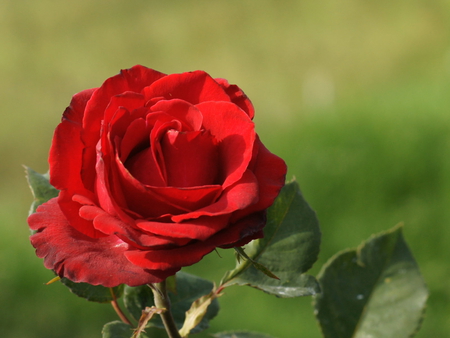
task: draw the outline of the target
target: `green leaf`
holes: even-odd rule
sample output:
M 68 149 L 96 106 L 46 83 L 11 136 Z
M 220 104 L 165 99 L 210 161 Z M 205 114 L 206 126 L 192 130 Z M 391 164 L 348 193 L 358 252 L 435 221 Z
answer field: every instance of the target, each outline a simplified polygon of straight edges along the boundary
M 176 293 L 168 292 L 171 303 L 171 310 L 178 329 L 181 329 L 185 320 L 186 313 L 191 307 L 192 303 L 201 297 L 210 293 L 213 288 L 213 283 L 207 280 L 180 271 L 176 276 Z M 153 298 L 153 294 L 151 290 L 148 286 L 133 287 L 125 286 L 124 297 L 124 305 L 137 321 L 141 315 L 142 311 L 146 307 L 154 306 Z M 197 333 L 209 327 L 209 321 L 215 317 L 219 310 L 219 305 L 216 298 L 211 303 L 201 321 L 190 333 Z M 159 316 L 151 319 L 149 325 L 160 328 L 164 327 Z
M 88 300 L 89 301 L 103 303 L 113 301 L 113 292 L 116 299 L 120 298 L 122 296 L 124 287 L 121 285 L 113 288 L 109 288 L 98 285 L 98 286 L 91 285 L 87 283 L 76 283 L 71 281 L 66 278 L 61 278 L 61 282 L 70 289 L 70 291 L 80 297 Z
M 372 237 L 355 250 L 347 250 L 334 256 L 324 266 L 318 277 L 323 292 L 315 298 L 315 312 L 325 338 L 361 338 L 365 337 L 382 338 L 402 338 L 412 337 L 420 327 L 428 294 L 426 286 L 415 261 L 402 235 L 402 227 L 398 226 L 388 231 Z
M 27 180 L 33 195 L 34 199 L 29 212 L 30 215 L 35 212 L 37 207 L 42 204 L 53 198 L 58 196 L 59 191 L 52 186 L 49 182 L 49 174 L 40 174 L 28 167 L 25 167 L 26 171 Z
M 246 331 L 225 331 L 227 332 L 222 332 L 214 334 L 213 337 L 216 338 L 275 338 L 266 334 L 254 332 Z
M 317 258 L 320 247 L 321 234 L 316 214 L 302 197 L 297 183 L 294 181 L 285 185 L 274 203 L 268 210 L 264 238 L 253 241 L 245 246 L 245 252 L 252 260 L 265 267 L 280 279 L 278 280 L 269 277 L 259 271 L 250 260 L 239 260 L 235 269 L 227 272 L 222 280 L 221 285 L 248 285 L 280 297 L 295 297 L 313 295 L 319 292 L 320 288 L 314 277 L 302 274 L 310 269 Z
M 120 321 L 115 321 L 105 324 L 102 330 L 102 338 L 129 338 L 132 336 L 133 332 L 133 328 L 129 325 Z M 143 334 L 140 338 L 144 338 Z
M 237 247 L 233 248 L 236 250 L 238 256 L 237 257 L 237 262 L 239 265 L 241 261 L 241 257 L 250 261 L 255 268 L 263 273 L 270 278 L 278 279 L 280 279 L 264 266 L 255 261 L 247 255 L 242 247 Z

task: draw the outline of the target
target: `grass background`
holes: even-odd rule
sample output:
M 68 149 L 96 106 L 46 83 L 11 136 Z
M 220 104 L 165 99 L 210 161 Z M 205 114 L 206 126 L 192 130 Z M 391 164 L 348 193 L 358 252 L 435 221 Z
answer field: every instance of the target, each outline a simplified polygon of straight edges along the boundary
M 26 216 L 32 199 L 25 181 L 21 165 L 25 164 L 40 172 L 47 171 L 47 154 L 53 131 L 73 94 L 87 88 L 96 87 L 121 69 L 140 64 L 168 73 L 202 69 L 217 77 L 223 77 L 243 88 L 255 105 L 257 130 L 267 147 L 285 159 L 289 167 L 288 177 L 296 176 L 306 198 L 318 214 L 323 232 L 322 252 L 312 272 L 316 275 L 322 264 L 337 251 L 357 245 L 372 234 L 390 228 L 401 221 L 405 223 L 405 235 L 431 291 L 426 318 L 418 337 L 447 337 L 450 330 L 449 314 L 450 190 L 450 2 L 441 0 L 422 1 L 294 0 L 225 1 L 81 0 L 71 2 L 0 0 L 0 334 L 6 338 L 99 337 L 102 324 L 117 318 L 108 305 L 89 303 L 72 295 L 62 285 L 43 286 L 54 275 L 45 269 L 29 243 Z M 249 288 L 232 287 L 220 300 L 222 309 L 209 332 L 231 329 L 248 329 L 268 333 L 278 338 L 321 337 L 310 306 L 311 298 L 277 299 Z M 186 270 L 218 281 L 225 270 L 234 267 L 232 255 L 222 250 L 222 259 L 213 254 Z

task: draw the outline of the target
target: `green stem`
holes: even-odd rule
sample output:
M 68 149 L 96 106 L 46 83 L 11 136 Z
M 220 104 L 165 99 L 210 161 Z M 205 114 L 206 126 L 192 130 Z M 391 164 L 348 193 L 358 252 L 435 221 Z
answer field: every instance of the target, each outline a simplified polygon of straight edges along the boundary
M 153 291 L 155 307 L 159 308 L 163 308 L 167 310 L 160 314 L 162 320 L 167 333 L 168 333 L 169 338 L 182 338 L 178 331 L 173 317 L 171 312 L 170 305 L 170 300 L 167 293 L 166 286 L 166 281 L 159 283 L 152 284 L 151 290 Z

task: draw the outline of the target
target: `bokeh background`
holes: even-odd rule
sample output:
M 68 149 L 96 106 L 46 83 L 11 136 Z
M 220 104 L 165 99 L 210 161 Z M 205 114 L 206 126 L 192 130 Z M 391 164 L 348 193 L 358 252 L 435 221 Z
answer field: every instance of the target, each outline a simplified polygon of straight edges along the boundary
M 403 222 L 405 235 L 431 291 L 426 318 L 418 337 L 447 337 L 450 331 L 449 279 L 450 227 L 450 2 L 442 0 L 301 0 L 156 1 L 150 0 L 90 0 L 64 1 L 0 0 L 0 335 L 5 338 L 99 337 L 103 323 L 117 319 L 109 305 L 90 303 L 73 295 L 60 284 L 42 285 L 54 276 L 45 269 L 29 243 L 26 218 L 32 198 L 25 180 L 22 165 L 27 165 L 40 172 L 47 172 L 47 154 L 53 131 L 73 94 L 87 88 L 96 87 L 121 69 L 140 64 L 168 73 L 202 69 L 217 77 L 223 77 L 243 88 L 255 105 L 257 130 L 267 147 L 285 159 L 289 167 L 288 177 L 296 176 L 306 198 L 318 214 L 323 232 L 322 252 L 311 273 L 316 275 L 324 262 L 339 250 L 356 246 L 371 235 Z M 246 329 L 269 333 L 277 338 L 321 337 L 311 309 L 311 298 L 278 299 L 247 287 L 231 287 L 220 300 L 222 309 L 208 333 L 231 329 Z M 187 270 L 218 282 L 225 270 L 234 268 L 233 255 L 222 249 L 221 258 L 214 254 Z

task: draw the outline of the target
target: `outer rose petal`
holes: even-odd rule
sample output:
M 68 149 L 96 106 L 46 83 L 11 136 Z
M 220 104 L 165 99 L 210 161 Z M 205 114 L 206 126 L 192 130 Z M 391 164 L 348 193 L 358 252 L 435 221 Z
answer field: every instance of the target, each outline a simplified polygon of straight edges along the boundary
M 250 100 L 240 88 L 236 85 L 230 85 L 227 80 L 219 78 L 214 79 L 223 87 L 226 92 L 230 97 L 232 102 L 234 103 L 247 113 L 252 120 L 254 116 L 254 109 L 253 105 Z
M 202 71 L 195 71 L 178 74 L 171 74 L 155 82 L 144 89 L 144 94 L 148 100 L 149 100 L 155 97 L 163 97 L 168 100 L 173 99 L 181 99 L 193 104 L 208 101 L 231 101 L 229 96 L 225 92 L 222 86 L 221 86 L 208 74 Z
M 113 235 L 96 239 L 90 238 L 75 230 L 68 222 L 62 213 L 55 199 L 51 200 L 40 206 L 37 211 L 29 217 L 30 228 L 39 232 L 31 236 L 31 243 L 36 249 L 37 256 L 44 259 L 44 264 L 46 268 L 54 270 L 59 276 L 67 278 L 75 282 L 83 282 L 95 285 L 102 285 L 106 287 L 113 287 L 123 283 L 133 286 L 160 282 L 177 271 L 180 267 L 166 270 L 148 270 L 131 263 L 125 258 L 124 253 L 129 249 L 129 245 Z
M 137 221 L 137 226 L 146 231 L 158 235 L 174 238 L 183 238 L 194 239 L 204 241 L 216 233 L 225 228 L 229 225 L 230 215 L 220 215 L 222 216 L 209 217 L 205 216 L 200 218 L 179 223 L 167 223 L 152 221 Z
M 90 89 L 79 93 L 73 96 L 70 106 L 66 108 L 62 118 L 62 122 L 58 126 L 55 131 L 52 142 L 49 159 L 50 165 L 50 183 L 58 189 L 66 189 L 83 188 L 80 172 L 81 172 L 83 143 L 81 142 L 82 122 L 85 107 L 92 94 L 95 89 Z
M 206 241 L 197 241 L 182 247 L 170 249 L 166 249 L 147 251 L 129 251 L 125 253 L 128 259 L 133 263 L 144 268 L 153 269 L 159 269 L 163 270 L 179 266 L 187 266 L 198 262 L 207 254 L 212 251 L 217 247 L 230 247 L 238 245 L 243 245 L 254 239 L 263 237 L 261 231 L 265 224 L 265 219 L 264 214 L 259 213 L 243 219 L 223 230 L 218 232 Z
M 172 247 L 186 244 L 191 240 L 187 238 L 180 238 L 182 239 L 167 236 L 165 237 L 147 233 L 133 227 L 116 217 L 112 216 L 104 211 L 100 208 L 95 206 L 83 206 L 80 210 L 80 215 L 88 220 L 93 220 L 94 226 L 104 233 L 110 235 L 114 235 L 136 248 L 145 250 L 151 248 L 156 248 L 166 246 Z
M 92 237 L 98 237 L 102 235 L 92 227 L 92 224 L 78 217 L 79 204 L 72 201 L 72 195 L 77 194 L 88 195 L 91 199 L 95 198 L 93 194 L 85 188 L 81 179 L 82 163 L 82 155 L 84 146 L 81 140 L 82 126 L 82 121 L 85 107 L 92 94 L 95 89 L 90 89 L 77 94 L 73 96 L 70 106 L 65 110 L 62 121 L 55 130 L 49 157 L 50 169 L 50 183 L 61 191 L 59 198 L 59 204 L 64 214 L 71 220 L 72 226 L 82 233 Z
M 250 163 L 249 168 L 255 175 L 258 181 L 259 191 L 259 199 L 257 203 L 241 211 L 236 212 L 233 216 L 232 220 L 236 220 L 252 213 L 266 209 L 271 206 L 278 195 L 282 187 L 284 186 L 287 167 L 284 160 L 273 154 L 262 144 L 258 136 L 254 143 L 253 157 Z

